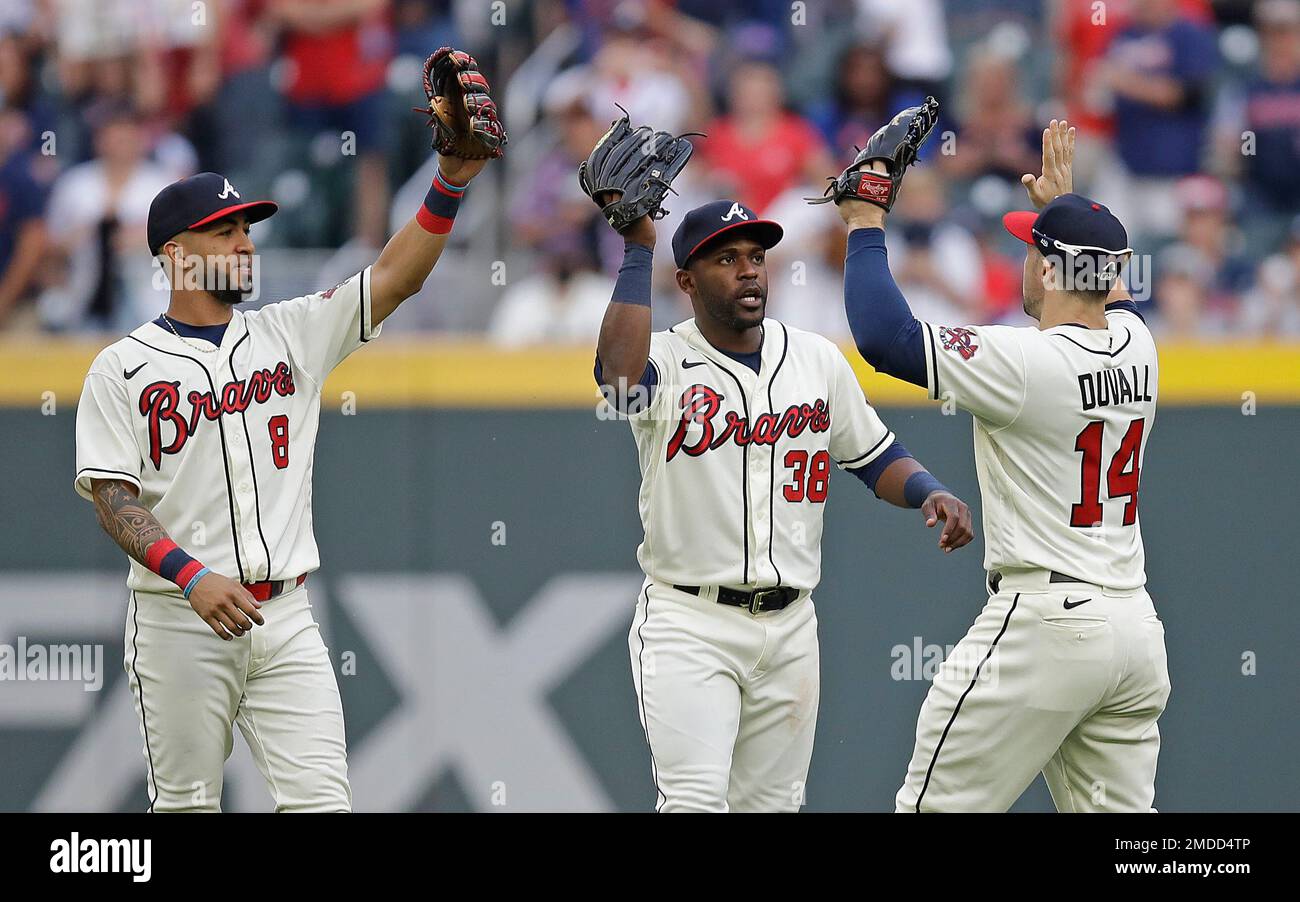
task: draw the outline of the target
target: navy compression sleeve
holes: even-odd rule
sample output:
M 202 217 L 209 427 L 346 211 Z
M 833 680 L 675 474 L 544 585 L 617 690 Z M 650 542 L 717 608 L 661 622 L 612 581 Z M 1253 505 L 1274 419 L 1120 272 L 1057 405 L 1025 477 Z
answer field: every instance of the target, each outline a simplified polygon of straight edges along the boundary
M 874 492 L 879 479 L 887 467 L 895 461 L 902 458 L 912 457 L 900 441 L 896 440 L 868 465 L 848 470 L 851 474 L 858 478 Z
M 848 238 L 845 266 L 845 302 L 847 318 L 858 349 L 864 359 L 879 371 L 923 387 L 927 385 L 922 325 L 914 316 L 889 270 L 883 229 L 877 228 L 855 229 Z
M 651 298 L 653 250 L 646 246 L 629 243 L 625 247 L 624 257 L 610 303 L 627 303 L 650 307 Z M 652 362 L 648 362 L 637 384 L 643 388 L 638 397 L 626 397 L 619 386 L 613 386 L 614 392 L 606 392 L 607 399 L 619 409 L 633 414 L 650 403 L 658 380 L 658 373 Z M 598 386 L 605 390 L 601 361 L 596 357 L 593 374 Z

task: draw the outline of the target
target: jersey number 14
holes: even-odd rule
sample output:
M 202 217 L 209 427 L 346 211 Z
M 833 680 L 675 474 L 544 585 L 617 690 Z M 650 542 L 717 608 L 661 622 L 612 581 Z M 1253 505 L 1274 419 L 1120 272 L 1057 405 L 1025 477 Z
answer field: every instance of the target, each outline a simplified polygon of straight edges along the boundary
M 1070 526 L 1085 528 L 1097 527 L 1102 524 L 1101 475 L 1103 421 L 1092 421 L 1076 436 L 1075 451 L 1082 454 L 1081 483 L 1081 501 L 1071 506 Z M 1144 418 L 1138 418 L 1131 421 L 1106 471 L 1107 494 L 1109 499 L 1128 498 L 1123 510 L 1122 524 L 1126 526 L 1136 523 L 1140 470 L 1140 452 L 1144 429 Z

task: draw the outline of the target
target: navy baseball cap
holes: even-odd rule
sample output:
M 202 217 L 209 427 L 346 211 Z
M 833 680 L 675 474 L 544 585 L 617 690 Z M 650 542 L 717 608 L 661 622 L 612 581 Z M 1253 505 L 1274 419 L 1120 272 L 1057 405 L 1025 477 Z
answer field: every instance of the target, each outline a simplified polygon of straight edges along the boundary
M 742 230 L 748 233 L 766 249 L 776 245 L 783 236 L 783 228 L 774 221 L 761 219 L 749 208 L 736 201 L 718 200 L 693 209 L 686 214 L 673 236 L 672 243 L 674 259 L 678 268 L 685 268 L 690 258 L 703 246 L 721 234 Z
M 217 173 L 203 172 L 172 183 L 160 191 L 152 201 L 147 219 L 147 237 L 151 254 L 157 255 L 164 244 L 183 231 L 202 227 L 237 212 L 245 212 L 250 223 L 266 219 L 277 211 L 279 205 L 269 200 L 245 201 L 227 178 Z
M 1126 229 L 1107 207 L 1081 195 L 1071 193 L 1058 196 L 1037 213 L 1022 211 L 1008 213 L 1003 218 L 1004 227 L 1018 239 L 1037 248 L 1045 256 L 1068 256 L 1074 258 L 1085 255 L 1099 259 L 1131 253 Z

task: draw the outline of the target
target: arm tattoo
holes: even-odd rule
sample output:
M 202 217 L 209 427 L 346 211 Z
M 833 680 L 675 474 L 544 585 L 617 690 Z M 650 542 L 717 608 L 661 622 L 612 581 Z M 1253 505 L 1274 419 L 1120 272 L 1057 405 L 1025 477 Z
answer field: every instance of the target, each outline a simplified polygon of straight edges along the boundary
M 148 547 L 157 541 L 168 537 L 166 532 L 153 515 L 121 481 L 104 481 L 94 490 L 94 504 L 99 525 L 134 560 L 144 564 Z

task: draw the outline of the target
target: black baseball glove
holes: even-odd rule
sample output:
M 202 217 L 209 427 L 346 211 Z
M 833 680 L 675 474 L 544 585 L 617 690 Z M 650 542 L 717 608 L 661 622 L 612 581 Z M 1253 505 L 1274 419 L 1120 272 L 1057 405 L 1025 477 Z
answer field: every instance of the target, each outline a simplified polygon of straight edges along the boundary
M 605 218 L 614 229 L 621 232 L 643 215 L 660 220 L 667 212 L 661 205 L 674 179 L 683 169 L 693 152 L 693 146 L 684 135 L 679 137 L 644 126 L 632 129 L 626 109 L 623 114 L 600 139 L 586 161 L 578 166 L 578 177 L 581 188 L 600 207 Z M 620 193 L 616 199 L 609 200 L 604 196 L 611 192 Z
M 830 177 L 831 182 L 822 198 L 807 198 L 810 203 L 839 202 L 846 198 L 857 198 L 890 210 L 897 196 L 906 168 L 916 161 L 919 149 L 930 135 L 937 121 L 939 103 L 934 97 L 927 97 L 923 104 L 903 110 L 873 135 L 858 153 L 852 164 L 837 177 Z M 864 168 L 874 160 L 885 161 L 888 172 L 883 174 Z

